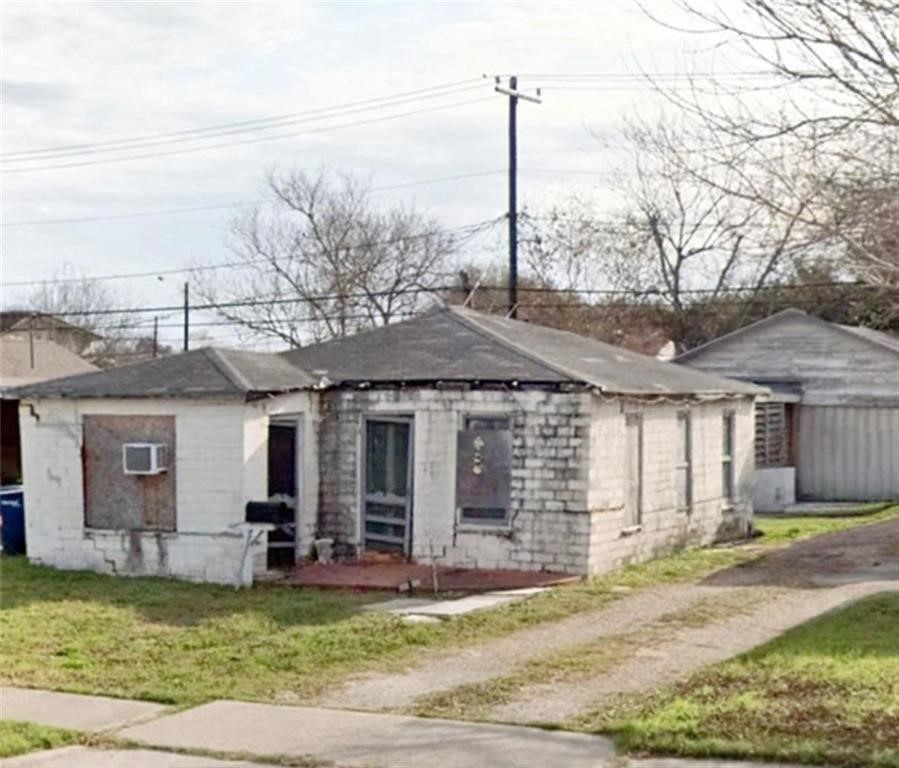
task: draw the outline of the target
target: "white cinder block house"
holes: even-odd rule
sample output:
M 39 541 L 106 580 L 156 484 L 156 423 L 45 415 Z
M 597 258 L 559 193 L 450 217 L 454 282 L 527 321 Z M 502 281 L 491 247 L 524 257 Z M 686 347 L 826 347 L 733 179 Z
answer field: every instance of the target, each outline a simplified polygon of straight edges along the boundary
M 830 323 L 790 308 L 681 355 L 676 361 L 697 370 L 761 384 L 771 391 L 757 403 L 756 446 L 757 481 L 754 507 L 766 511 L 779 511 L 796 500 L 837 501 L 893 500 L 899 498 L 899 337 L 867 328 Z
M 662 362 L 575 335 L 460 309 L 446 309 L 399 324 L 279 355 L 202 350 L 129 367 L 48 382 L 24 391 L 20 417 L 27 475 L 26 498 L 29 558 L 58 567 L 166 575 L 245 584 L 265 561 L 266 535 L 298 558 L 308 553 L 315 538 L 333 538 L 337 555 L 348 557 L 386 549 L 419 560 L 459 566 L 597 573 L 690 543 L 705 543 L 746 533 L 751 520 L 753 472 L 753 401 L 760 388 Z M 245 520 L 256 502 L 275 502 L 296 526 L 290 540 Z M 165 465 L 151 468 L 151 452 Z

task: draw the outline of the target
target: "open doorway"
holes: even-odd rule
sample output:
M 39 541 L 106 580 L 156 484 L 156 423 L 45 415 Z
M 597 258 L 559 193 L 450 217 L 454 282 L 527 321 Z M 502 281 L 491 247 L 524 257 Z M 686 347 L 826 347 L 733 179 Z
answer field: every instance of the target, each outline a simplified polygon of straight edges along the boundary
M 269 569 L 278 568 L 292 568 L 296 561 L 296 538 L 299 489 L 299 442 L 300 420 L 298 416 L 270 418 L 268 430 L 268 501 L 282 505 L 277 528 L 269 532 L 268 539 L 267 565 Z

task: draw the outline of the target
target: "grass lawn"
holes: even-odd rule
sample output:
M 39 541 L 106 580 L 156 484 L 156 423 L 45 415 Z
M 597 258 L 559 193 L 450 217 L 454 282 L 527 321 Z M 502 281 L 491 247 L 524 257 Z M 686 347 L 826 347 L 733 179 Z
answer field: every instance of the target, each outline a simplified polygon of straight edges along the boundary
M 899 593 L 885 593 L 862 600 L 838 612 L 819 617 L 746 654 L 700 672 L 672 690 L 611 716 L 606 714 L 593 726 L 617 733 L 619 747 L 629 751 L 696 756 L 737 757 L 886 768 L 899 767 Z
M 690 550 L 567 587 L 555 589 L 515 606 L 468 615 L 442 624 L 407 624 L 397 617 L 360 611 L 363 604 L 381 596 L 264 585 L 248 590 L 157 579 L 121 578 L 31 566 L 22 558 L 0 559 L 0 683 L 126 697 L 187 705 L 220 698 L 299 703 L 346 675 L 371 669 L 389 670 L 408 664 L 421 649 L 464 645 L 602 606 L 621 596 L 612 587 L 644 588 L 666 582 L 689 580 L 765 553 L 764 538 L 749 546 Z M 817 520 L 813 518 L 762 520 L 758 527 L 772 530 L 771 545 L 779 545 L 815 533 L 881 520 L 899 513 L 899 507 L 863 518 Z
M 6 758 L 34 751 L 60 747 L 80 742 L 83 738 L 82 734 L 76 732 L 43 726 L 32 723 L 6 720 L 0 720 L 0 758 Z

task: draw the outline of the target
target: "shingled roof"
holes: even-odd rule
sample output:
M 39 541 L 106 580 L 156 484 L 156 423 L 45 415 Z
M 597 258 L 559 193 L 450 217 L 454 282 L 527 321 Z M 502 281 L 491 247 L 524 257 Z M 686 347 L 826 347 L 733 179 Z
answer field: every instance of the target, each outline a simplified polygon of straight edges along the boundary
M 240 351 L 215 348 L 203 348 L 197 350 L 97 372 L 65 377 L 20 388 L 17 392 L 20 396 L 82 398 L 193 397 L 223 397 L 245 398 L 249 395 L 290 391 L 314 386 L 315 380 L 276 354 Z
M 400 323 L 292 351 L 282 355 L 294 365 L 337 384 L 362 383 L 406 383 L 440 381 L 541 383 L 546 384 L 572 383 L 595 387 L 605 392 L 637 395 L 762 394 L 763 388 L 667 363 L 572 333 L 459 308 L 451 307 Z

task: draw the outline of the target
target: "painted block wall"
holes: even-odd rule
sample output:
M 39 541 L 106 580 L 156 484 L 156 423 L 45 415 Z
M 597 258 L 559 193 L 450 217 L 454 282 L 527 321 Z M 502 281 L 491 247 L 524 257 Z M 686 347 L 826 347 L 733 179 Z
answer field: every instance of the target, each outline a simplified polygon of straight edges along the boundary
M 246 462 L 245 404 L 231 400 L 57 400 L 23 401 L 20 411 L 25 487 L 28 557 L 34 562 L 70 569 L 87 569 L 116 574 L 174 576 L 195 580 L 226 583 L 251 582 L 252 560 L 265 545 L 264 536 L 248 555 L 243 573 L 237 573 L 244 545 L 242 533 L 233 526 L 243 520 L 244 503 L 256 493 L 244 471 Z M 87 414 L 142 415 L 174 415 L 176 423 L 176 531 L 172 533 L 134 532 L 85 528 L 81 456 L 83 415 Z
M 589 508 L 591 512 L 589 562 L 590 573 L 602 573 L 631 563 L 642 562 L 690 544 L 698 545 L 745 535 L 752 518 L 754 422 L 750 398 L 689 404 L 673 402 L 658 403 L 607 399 L 595 396 L 592 405 L 589 468 Z M 625 518 L 626 487 L 622 472 L 625 443 L 625 419 L 627 413 L 641 413 L 643 420 L 643 503 L 642 523 L 638 530 L 631 530 L 631 521 Z M 693 503 L 689 513 L 678 509 L 676 482 L 678 447 L 678 411 L 689 410 L 692 422 L 692 473 Z M 722 450 L 723 446 L 723 416 L 728 410 L 735 414 L 734 501 L 730 504 L 723 496 Z
M 333 391 L 323 395 L 320 432 L 320 532 L 358 548 L 361 537 L 361 469 L 364 415 L 412 415 L 414 422 L 413 557 L 420 561 L 467 567 L 586 572 L 590 517 L 587 511 L 587 454 L 590 396 L 584 393 L 558 393 L 533 390 L 512 392 L 418 389 L 364 391 Z M 465 415 L 509 415 L 512 421 L 513 453 L 510 527 L 503 529 L 459 525 L 455 499 L 456 463 L 456 436 Z
M 318 506 L 318 409 L 319 401 L 317 393 L 298 392 L 252 401 L 246 404 L 244 418 L 244 501 L 266 500 L 268 490 L 268 462 L 267 447 L 269 419 L 273 417 L 296 418 L 298 425 L 297 460 L 297 535 L 298 551 L 301 556 L 309 553 L 314 539 Z

